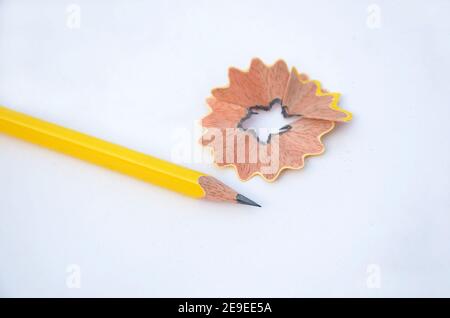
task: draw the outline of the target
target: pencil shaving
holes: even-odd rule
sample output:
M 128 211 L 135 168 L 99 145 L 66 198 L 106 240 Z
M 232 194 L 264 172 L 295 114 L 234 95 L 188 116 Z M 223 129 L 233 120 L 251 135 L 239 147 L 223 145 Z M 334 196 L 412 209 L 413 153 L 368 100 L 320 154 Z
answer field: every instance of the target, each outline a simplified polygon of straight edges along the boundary
M 229 68 L 229 77 L 230 83 L 228 87 L 212 89 L 212 97 L 207 98 L 207 103 L 211 109 L 211 113 L 202 119 L 202 126 L 206 129 L 201 141 L 204 146 L 209 146 L 213 150 L 214 162 L 220 167 L 231 166 L 235 167 L 240 179 L 245 181 L 256 175 L 261 175 L 266 181 L 274 181 L 284 169 L 302 169 L 306 157 L 323 153 L 324 146 L 321 140 L 322 136 L 334 129 L 335 122 L 345 122 L 351 120 L 352 114 L 338 107 L 339 93 L 331 93 L 323 89 L 318 81 L 310 80 L 307 75 L 300 73 L 293 67 L 290 73 L 285 62 L 280 60 L 271 66 L 266 66 L 260 59 L 254 58 L 248 71 L 242 71 L 235 68 Z M 261 140 L 253 130 L 244 128 L 242 124 L 258 110 L 267 111 L 277 104 L 281 105 L 282 113 L 285 118 L 296 117 L 295 121 L 283 127 L 276 133 L 270 134 L 267 141 Z

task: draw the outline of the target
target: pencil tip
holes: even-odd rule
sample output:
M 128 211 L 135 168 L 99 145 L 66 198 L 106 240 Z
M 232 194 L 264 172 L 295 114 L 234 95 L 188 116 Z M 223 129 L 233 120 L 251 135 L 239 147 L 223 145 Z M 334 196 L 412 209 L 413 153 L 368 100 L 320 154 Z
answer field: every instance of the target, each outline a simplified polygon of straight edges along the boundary
M 260 207 L 262 206 L 260 205 L 246 197 L 240 194 L 238 194 L 237 193 L 236 198 L 237 203 L 248 205 Z

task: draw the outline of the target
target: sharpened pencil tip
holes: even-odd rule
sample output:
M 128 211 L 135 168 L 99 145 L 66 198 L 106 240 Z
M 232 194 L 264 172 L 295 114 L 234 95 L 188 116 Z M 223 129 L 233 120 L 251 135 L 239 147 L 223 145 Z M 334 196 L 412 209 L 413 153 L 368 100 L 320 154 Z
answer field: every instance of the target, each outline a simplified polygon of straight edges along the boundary
M 260 207 L 262 206 L 260 205 L 246 197 L 240 194 L 238 194 L 237 193 L 236 198 L 237 203 L 248 205 Z

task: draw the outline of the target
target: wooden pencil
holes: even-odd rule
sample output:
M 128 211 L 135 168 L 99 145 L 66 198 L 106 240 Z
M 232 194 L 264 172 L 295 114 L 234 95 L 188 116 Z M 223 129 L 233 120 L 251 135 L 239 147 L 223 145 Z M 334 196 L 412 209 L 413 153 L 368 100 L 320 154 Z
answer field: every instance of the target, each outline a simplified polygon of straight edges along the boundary
M 222 201 L 257 206 L 258 204 L 237 192 L 215 178 L 206 174 L 189 169 L 106 141 L 32 117 L 28 115 L 0 106 L 0 131 L 10 135 L 47 148 L 87 161 L 142 180 L 195 198 L 216 201 Z

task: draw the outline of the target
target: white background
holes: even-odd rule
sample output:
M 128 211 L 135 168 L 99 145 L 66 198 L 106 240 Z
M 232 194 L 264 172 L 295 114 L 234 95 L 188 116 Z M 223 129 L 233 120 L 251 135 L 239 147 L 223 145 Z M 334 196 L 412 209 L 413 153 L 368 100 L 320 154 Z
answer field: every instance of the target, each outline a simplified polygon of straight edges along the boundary
M 135 296 L 258 297 L 281 296 L 450 296 L 450 201 L 449 196 L 450 158 L 449 143 L 450 1 L 376 1 L 381 15 L 366 1 L 105 1 L 77 1 L 81 14 L 80 27 L 73 23 L 73 8 L 68 1 L 0 1 L 0 104 L 169 160 L 179 140 L 179 131 L 193 132 L 196 121 L 209 112 L 204 102 L 213 87 L 227 85 L 227 67 L 247 68 L 252 57 L 258 56 L 269 64 L 280 58 L 323 83 L 327 89 L 343 93 L 341 106 L 353 112 L 355 119 L 324 138 L 326 154 L 308 159 L 304 170 L 286 172 L 272 185 L 257 177 L 242 184 L 232 168 L 220 169 L 209 163 L 184 162 L 186 166 L 212 174 L 264 206 L 260 208 L 197 201 L 0 134 L 0 296 Z

